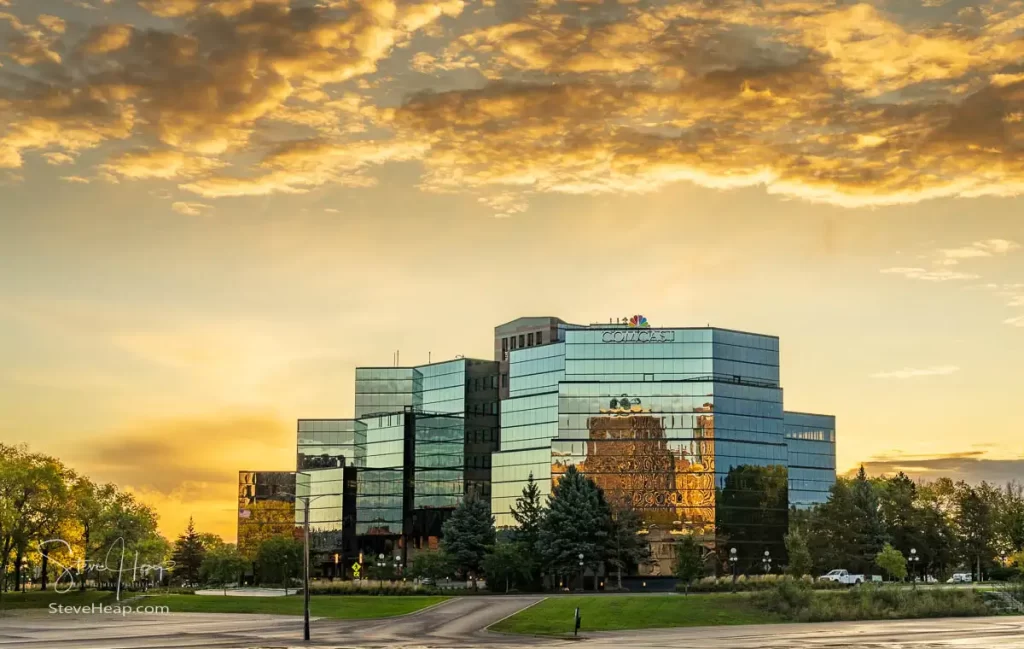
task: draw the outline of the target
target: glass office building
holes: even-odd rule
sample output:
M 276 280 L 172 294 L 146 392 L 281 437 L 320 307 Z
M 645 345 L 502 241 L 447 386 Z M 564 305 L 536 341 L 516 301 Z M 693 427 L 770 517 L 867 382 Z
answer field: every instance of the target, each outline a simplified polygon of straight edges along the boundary
M 356 468 L 362 465 L 366 440 L 366 425 L 361 421 L 350 419 L 304 419 L 298 421 L 296 471 L 296 492 L 299 497 L 296 506 L 296 521 L 301 527 L 305 520 L 305 501 L 309 504 L 311 561 L 326 576 L 343 576 L 345 569 L 344 559 L 356 551 L 353 535 L 345 533 L 354 525 L 355 510 L 354 499 L 356 475 Z
M 713 328 L 650 328 L 642 317 L 604 325 L 572 326 L 555 319 L 524 319 L 496 327 L 495 348 L 503 362 L 501 384 L 508 384 L 508 397 L 502 400 L 500 450 L 493 455 L 492 510 L 500 527 L 515 524 L 509 513 L 531 473 L 546 493 L 570 465 L 597 481 L 612 504 L 640 511 L 654 556 L 653 564 L 641 568 L 642 574 L 671 574 L 674 540 L 680 534 L 697 533 L 711 549 L 737 548 L 744 566 L 753 564 L 767 548 L 779 561 L 784 558 L 789 505 L 804 506 L 824 499 L 834 478 L 834 417 L 784 413 L 779 374 L 779 342 L 777 337 Z M 547 335 L 539 343 L 521 334 L 524 325 L 542 327 Z M 800 465 L 789 475 L 791 443 Z M 811 440 L 819 430 L 828 434 Z M 515 347 L 505 338 L 515 335 Z M 799 499 L 790 498 L 791 485 Z
M 275 536 L 284 535 L 291 536 L 296 534 L 296 509 L 295 505 L 296 483 L 296 472 L 276 471 L 239 471 L 238 495 L 237 544 L 239 552 L 250 561 L 254 561 L 260 544 L 263 540 Z
M 297 492 L 300 497 L 310 496 L 311 537 L 321 574 L 328 576 L 348 576 L 361 553 L 398 555 L 408 562 L 411 550 L 437 547 L 444 519 L 469 493 L 488 502 L 491 496 L 491 456 L 498 442 L 499 364 L 494 361 L 463 358 L 415 367 L 356 368 L 354 419 L 298 420 Z M 300 500 L 295 519 L 301 524 L 304 518 Z
M 823 503 L 827 500 L 829 491 L 836 478 L 835 416 L 786 411 L 784 415 L 784 426 L 788 457 L 789 479 L 789 500 L 792 506 L 804 508 Z
M 670 574 L 678 535 L 694 533 L 719 556 L 735 546 L 744 569 L 756 565 L 766 548 L 781 565 L 790 507 L 806 507 L 825 501 L 835 478 L 835 417 L 785 411 L 779 368 L 779 338 L 718 328 L 651 328 L 641 315 L 604 324 L 578 326 L 553 317 L 523 317 L 495 328 L 494 361 L 463 358 L 413 367 L 362 367 L 356 369 L 354 419 L 299 419 L 294 487 L 300 501 L 289 505 L 299 526 L 306 521 L 301 502 L 310 497 L 310 525 L 316 571 L 324 576 L 347 576 L 361 554 L 399 556 L 407 563 L 416 551 L 437 548 L 444 520 L 468 494 L 489 502 L 499 527 L 512 527 L 511 509 L 532 474 L 545 494 L 571 465 L 595 480 L 612 504 L 640 511 L 655 560 L 639 570 L 644 575 Z M 245 526 L 240 499 L 239 539 Z

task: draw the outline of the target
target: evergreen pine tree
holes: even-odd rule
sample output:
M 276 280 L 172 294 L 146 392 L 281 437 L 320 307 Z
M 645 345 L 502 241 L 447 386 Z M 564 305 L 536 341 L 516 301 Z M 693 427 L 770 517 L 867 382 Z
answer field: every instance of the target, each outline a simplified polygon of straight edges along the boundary
M 609 529 L 608 512 L 601 493 L 593 481 L 581 474 L 574 466 L 570 466 L 554 487 L 549 502 L 549 508 L 541 526 L 539 537 L 539 548 L 546 568 L 552 576 L 562 577 L 569 583 L 581 573 L 579 555 L 583 555 L 584 566 L 594 567 L 605 558 L 605 551 L 608 546 Z
M 442 549 L 451 560 L 454 567 L 472 580 L 475 590 L 477 577 L 482 570 L 482 564 L 485 556 L 495 543 L 494 519 L 490 512 L 489 505 L 483 501 L 468 495 L 459 505 L 442 527 Z
M 173 571 L 175 576 L 183 578 L 186 582 L 194 584 L 198 582 L 199 572 L 205 556 L 205 550 L 200 536 L 195 529 L 193 519 L 190 517 L 186 530 L 175 542 L 172 558 L 174 565 Z
M 878 555 L 889 540 L 879 504 L 879 499 L 874 486 L 867 476 L 863 466 L 861 466 L 854 481 L 852 490 L 853 504 L 857 511 L 857 526 L 851 528 L 856 534 L 858 546 L 855 550 L 854 565 L 849 569 L 862 573 L 869 573 Z
M 517 498 L 515 506 L 511 508 L 511 514 L 519 526 L 512 535 L 513 542 L 517 545 L 519 553 L 525 563 L 526 573 L 524 579 L 532 589 L 540 589 L 542 580 L 540 554 L 538 544 L 541 526 L 544 520 L 545 512 L 541 498 L 541 493 L 531 471 L 527 484 L 523 489 L 521 497 Z

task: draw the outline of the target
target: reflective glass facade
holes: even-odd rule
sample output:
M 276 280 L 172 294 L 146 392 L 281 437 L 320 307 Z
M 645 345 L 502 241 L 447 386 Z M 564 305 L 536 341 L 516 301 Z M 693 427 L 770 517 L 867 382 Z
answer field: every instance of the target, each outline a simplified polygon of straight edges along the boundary
M 436 547 L 444 518 L 470 492 L 489 500 L 491 492 L 491 455 L 498 443 L 498 362 L 464 358 L 411 368 L 356 368 L 356 419 L 346 420 L 299 420 L 298 455 L 300 494 L 331 494 L 314 501 L 310 522 L 320 531 L 328 564 L 331 551 L 341 554 L 342 569 L 347 570 L 359 551 L 396 553 L 407 548 Z M 330 542 L 329 532 L 336 533 Z
M 500 451 L 493 456 L 492 509 L 499 527 L 515 524 L 509 513 L 531 472 L 545 492 L 571 464 L 594 479 L 614 504 L 636 508 L 644 517 L 655 560 L 647 574 L 671 574 L 674 535 L 691 532 L 701 535 L 710 547 L 735 547 L 751 561 L 766 549 L 783 558 L 789 504 L 789 445 L 779 377 L 779 345 L 776 337 L 711 328 L 689 329 L 654 329 L 614 325 L 583 327 L 566 325 L 558 342 L 508 351 L 509 393 L 502 402 Z M 831 441 L 818 443 L 834 446 L 834 419 Z
M 836 480 L 835 416 L 793 412 L 784 412 L 785 434 L 788 452 L 790 504 L 797 507 L 808 507 L 828 501 L 829 490 Z
M 270 471 L 239 471 L 237 547 L 240 553 L 250 561 L 254 560 L 260 543 L 267 538 L 280 535 L 293 535 L 296 531 L 296 509 L 294 496 L 296 492 L 296 474 L 292 472 Z
M 594 479 L 614 504 L 639 510 L 656 559 L 642 574 L 670 574 L 673 561 L 672 546 L 677 535 L 694 532 L 719 553 L 736 546 L 743 562 L 756 562 L 766 548 L 781 562 L 785 558 L 784 538 L 790 506 L 805 507 L 824 501 L 835 478 L 835 417 L 784 411 L 779 368 L 779 342 L 776 337 L 714 328 L 649 328 L 646 323 L 579 326 L 550 317 L 520 318 L 495 328 L 494 361 L 461 358 L 417 367 L 356 368 L 354 419 L 299 420 L 296 493 L 317 496 L 310 509 L 311 527 L 324 572 L 346 570 L 360 551 L 409 554 L 409 549 L 436 548 L 444 519 L 470 493 L 489 501 L 500 528 L 514 524 L 509 512 L 532 473 L 544 493 L 572 465 Z
M 345 492 L 354 493 L 354 469 L 365 463 L 366 423 L 351 419 L 307 419 L 298 421 L 296 493 L 302 497 L 309 497 L 311 554 L 314 564 L 320 564 L 328 575 L 340 574 L 343 567 L 341 560 L 351 545 L 345 538 L 346 527 L 354 524 L 355 509 L 350 497 L 346 503 Z M 300 498 L 296 510 L 296 522 L 302 526 L 305 517 L 304 500 Z

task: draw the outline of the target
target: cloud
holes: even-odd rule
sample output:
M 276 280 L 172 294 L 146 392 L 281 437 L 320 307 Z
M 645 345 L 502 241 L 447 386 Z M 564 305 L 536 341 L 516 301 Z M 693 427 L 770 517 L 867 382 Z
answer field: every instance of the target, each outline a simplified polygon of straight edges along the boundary
M 200 216 L 205 210 L 212 209 L 212 206 L 200 203 L 192 202 L 175 202 L 171 204 L 172 210 L 180 214 L 191 216 Z
M 102 165 L 101 169 L 114 176 L 131 179 L 170 179 L 193 176 L 222 167 L 223 163 L 213 158 L 190 155 L 176 150 L 149 150 L 141 149 L 115 155 Z
M 7 22 L 15 36 L 4 52 L 22 65 L 38 67 L 37 75 L 13 76 L 0 82 L 0 150 L 0 167 L 21 167 L 24 151 L 54 147 L 73 152 L 109 141 L 150 135 L 175 152 L 210 157 L 234 155 L 251 146 L 255 131 L 269 132 L 282 120 L 335 135 L 349 131 L 333 119 L 353 105 L 348 101 L 325 101 L 322 87 L 374 73 L 394 49 L 441 17 L 458 15 L 464 6 L 462 0 L 397 4 L 388 0 L 366 0 L 310 6 L 305 2 L 233 0 L 199 1 L 157 0 L 143 2 L 143 6 L 161 17 L 190 17 L 170 29 L 145 29 L 119 24 L 93 26 L 77 43 L 71 34 L 61 46 L 77 54 L 66 62 L 56 51 L 56 36 L 11 17 Z M 318 103 L 302 108 L 314 97 Z M 356 113 L 355 121 L 368 118 Z M 132 178 L 154 178 L 152 174 Z
M 1024 327 L 1024 315 L 1021 315 L 1013 317 L 1004 320 L 1005 324 L 1017 327 Z
M 207 168 L 184 184 L 189 191 L 210 198 L 305 192 L 322 185 L 365 186 L 373 182 L 366 169 L 394 161 L 421 160 L 421 189 L 501 197 L 518 209 L 532 193 L 588 194 L 653 192 L 681 181 L 718 189 L 759 186 L 774 195 L 850 207 L 896 205 L 943 197 L 1012 196 L 1024 193 L 1024 47 L 1019 38 L 1022 7 L 1012 0 L 925 8 L 911 4 L 723 0 L 708 2 L 514 2 L 501 11 L 466 11 L 464 1 L 404 2 L 393 0 L 140 0 L 139 5 L 161 19 L 159 30 L 99 20 L 82 31 L 6 20 L 14 36 L 4 53 L 33 72 L 6 80 L 11 87 L 0 93 L 0 166 L 20 167 L 25 151 L 54 148 L 70 153 L 112 140 L 156 141 L 169 150 L 231 164 L 242 171 L 226 174 Z M 284 169 L 250 164 L 303 141 L 318 141 L 322 149 Z M 943 251 L 947 265 L 999 250 L 973 247 Z M 917 278 L 935 281 L 965 279 L 964 274 L 915 270 Z M 54 107 L 46 93 L 69 100 L 67 112 L 36 119 Z M 380 151 L 404 152 L 381 159 Z
M 931 376 L 944 376 L 954 374 L 960 370 L 959 366 L 949 365 L 922 368 L 906 368 L 898 370 L 881 372 L 872 374 L 872 378 L 885 379 L 906 379 Z
M 71 175 L 73 176 L 62 176 L 61 179 L 63 181 L 75 184 L 90 184 L 91 180 L 85 177 L 77 176 Z
M 527 201 L 521 196 L 517 194 L 509 192 L 482 197 L 477 200 L 494 211 L 494 218 L 508 218 L 516 214 L 521 213 L 526 211 L 528 207 Z
M 399 142 L 395 141 L 379 142 L 371 141 L 339 143 L 321 139 L 288 142 L 281 145 L 265 157 L 258 167 L 255 175 L 245 177 L 229 176 L 214 176 L 181 185 L 182 189 L 209 198 L 254 195 L 266 195 L 274 193 L 303 193 L 326 183 L 362 187 L 375 181 L 362 173 L 366 167 L 388 162 L 414 159 L 421 156 L 426 147 L 413 141 Z
M 943 268 L 929 270 L 921 267 L 893 267 L 880 270 L 881 273 L 902 275 L 909 279 L 917 279 L 926 281 L 937 282 L 977 279 L 979 276 L 975 274 L 953 271 Z
M 88 34 L 78 47 L 79 51 L 86 55 L 96 55 L 109 54 L 123 49 L 129 45 L 135 32 L 130 25 L 121 24 L 100 25 L 91 29 Z
M 983 481 L 996 484 L 1019 481 L 1024 473 L 1024 458 L 1016 459 L 992 459 L 985 457 L 982 451 L 965 452 L 930 456 L 898 455 L 885 455 L 874 457 L 863 463 L 866 472 L 870 475 L 892 475 L 901 471 L 915 479 L 933 480 L 945 477 L 956 481 L 963 480 L 971 484 L 977 484 Z M 852 476 L 855 470 L 847 474 Z
M 246 466 L 259 465 L 270 458 L 287 456 L 294 446 L 293 431 L 275 416 L 263 413 L 217 413 L 202 417 L 158 420 L 138 423 L 124 429 L 90 438 L 77 455 L 105 479 L 114 480 L 123 485 L 154 490 L 168 495 L 186 482 L 209 482 L 222 481 Z M 204 448 L 203 454 L 199 455 L 194 452 L 198 448 Z
M 967 259 L 986 258 L 1006 254 L 1021 247 L 1015 242 L 1003 239 L 990 239 L 983 241 L 979 241 L 964 247 L 939 250 L 939 255 L 943 264 L 948 265 L 956 265 L 962 260 Z
M 212 412 L 201 416 L 140 421 L 121 430 L 107 432 L 83 439 L 70 458 L 74 466 L 98 480 L 111 481 L 139 495 L 142 500 L 158 508 L 164 533 L 176 534 L 185 524 L 190 515 L 195 515 L 197 526 L 229 537 L 233 534 L 237 476 L 239 470 L 288 470 L 294 468 L 294 429 L 274 415 L 262 412 Z
M 49 165 L 63 165 L 72 163 L 76 160 L 74 156 L 58 152 L 51 152 L 43 155 Z

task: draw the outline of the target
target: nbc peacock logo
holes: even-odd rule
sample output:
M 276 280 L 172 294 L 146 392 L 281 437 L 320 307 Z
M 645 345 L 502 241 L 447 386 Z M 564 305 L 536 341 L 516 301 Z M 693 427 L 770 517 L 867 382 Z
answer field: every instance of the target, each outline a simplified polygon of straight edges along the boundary
M 643 315 L 635 315 L 630 318 L 629 323 L 629 327 L 634 328 L 650 328 L 648 321 Z

